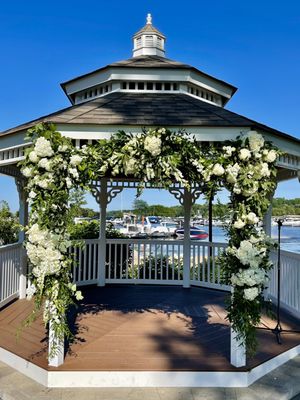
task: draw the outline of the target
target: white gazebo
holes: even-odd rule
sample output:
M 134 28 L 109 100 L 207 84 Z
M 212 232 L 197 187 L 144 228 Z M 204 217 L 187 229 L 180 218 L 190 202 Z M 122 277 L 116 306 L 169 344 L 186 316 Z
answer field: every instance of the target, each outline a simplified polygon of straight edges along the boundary
M 52 122 L 63 136 L 70 138 L 79 149 L 85 144 L 108 138 L 116 131 L 121 130 L 135 134 L 146 128 L 163 126 L 176 131 L 183 129 L 196 138 L 202 147 L 210 143 L 221 143 L 235 138 L 242 133 L 251 130 L 257 131 L 274 144 L 284 153 L 277 162 L 277 182 L 300 177 L 300 143 L 299 139 L 227 110 L 225 106 L 237 90 L 235 87 L 192 66 L 166 58 L 165 53 L 166 37 L 152 25 L 152 18 L 148 13 L 146 25 L 133 36 L 133 53 L 132 58 L 111 64 L 60 84 L 71 103 L 69 107 L 0 133 L 0 173 L 15 178 L 20 200 L 20 223 L 26 225 L 27 218 L 27 205 L 23 187 L 24 183 L 18 164 L 24 157 L 24 150 L 29 144 L 24 139 L 28 129 L 41 122 Z M 99 240 L 86 240 L 86 248 L 75 250 L 78 267 L 74 267 L 74 281 L 80 286 L 116 284 L 182 285 L 185 289 L 194 286 L 230 291 L 230 287 L 222 284 L 217 258 L 227 245 L 222 243 L 206 242 L 191 242 L 189 236 L 190 217 L 191 207 L 201 194 L 197 184 L 188 191 L 175 183 L 169 190 L 184 207 L 185 213 L 184 218 L 185 240 L 105 239 L 106 207 L 125 188 L 137 188 L 137 182 L 125 179 L 101 179 L 94 182 L 92 191 L 100 207 L 101 222 Z M 27 282 L 26 254 L 22 246 L 24 234 L 20 232 L 19 243 L 0 247 L 0 307 L 4 307 L 16 298 L 24 299 Z M 282 274 L 286 278 L 281 300 L 284 308 L 300 318 L 300 290 L 299 255 L 282 251 Z M 238 347 L 233 336 L 231 346 L 231 365 L 238 367 L 245 365 L 245 356 L 242 347 Z M 295 350 L 258 373 L 247 382 L 256 379 L 296 354 Z M 277 294 L 276 267 L 272 273 L 267 295 L 275 300 Z M 183 274 L 176 273 L 175 260 L 177 254 L 183 254 Z M 271 234 L 271 208 L 265 216 L 264 227 L 267 234 Z M 51 361 L 51 365 L 58 366 L 63 362 L 63 353 Z M 169 261 L 162 274 L 162 248 Z M 0 350 L 0 360 L 14 364 L 5 352 Z M 153 259 L 152 271 L 147 273 L 146 257 Z M 127 250 L 118 255 L 116 250 L 124 245 Z M 33 369 L 28 375 L 34 378 Z M 136 269 L 144 261 L 144 267 Z

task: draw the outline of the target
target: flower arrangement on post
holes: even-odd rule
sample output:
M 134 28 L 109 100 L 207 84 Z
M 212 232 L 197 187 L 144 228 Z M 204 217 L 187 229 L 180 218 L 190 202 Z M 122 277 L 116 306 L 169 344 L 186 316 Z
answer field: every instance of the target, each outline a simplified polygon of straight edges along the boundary
M 273 265 L 269 260 L 269 251 L 272 246 L 270 239 L 263 233 L 260 224 L 270 203 L 270 198 L 276 187 L 276 172 L 275 163 L 279 153 L 270 143 L 265 141 L 261 135 L 254 131 L 250 131 L 237 139 L 238 140 L 223 147 L 224 154 L 223 165 L 225 170 L 224 179 L 224 185 L 231 193 L 230 199 L 233 212 L 232 220 L 228 229 L 229 245 L 222 259 L 223 266 L 227 277 L 227 283 L 233 287 L 233 292 L 227 310 L 227 316 L 237 334 L 237 339 L 244 342 L 249 353 L 253 353 L 256 348 L 256 335 L 255 328 L 259 322 L 262 309 L 264 305 L 263 291 L 267 284 L 268 272 Z
M 68 220 L 68 201 L 71 188 L 85 185 L 78 168 L 84 156 L 77 154 L 69 139 L 62 137 L 56 130 L 54 125 L 48 124 L 40 124 L 28 131 L 28 137 L 34 144 L 26 150 L 25 160 L 22 164 L 22 173 L 27 179 L 27 189 L 30 208 L 31 208 L 30 221 L 26 231 L 26 240 L 25 244 L 31 269 L 30 278 L 31 285 L 27 289 L 27 299 L 35 299 L 35 309 L 27 321 L 28 323 L 35 318 L 37 311 L 43 308 L 43 319 L 46 326 L 50 323 L 57 340 L 61 340 L 71 335 L 66 318 L 66 313 L 74 298 L 80 301 L 82 297 L 72 280 L 70 268 L 71 262 L 68 252 L 70 242 L 66 228 Z M 56 349 L 54 345 L 50 351 L 50 357 L 55 354 Z

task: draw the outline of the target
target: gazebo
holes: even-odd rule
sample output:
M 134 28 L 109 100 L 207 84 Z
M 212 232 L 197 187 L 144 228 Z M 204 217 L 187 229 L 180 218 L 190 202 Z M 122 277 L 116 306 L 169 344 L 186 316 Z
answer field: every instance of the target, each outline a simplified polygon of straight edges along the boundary
M 31 144 L 24 140 L 27 130 L 40 123 L 53 123 L 62 136 L 69 138 L 79 150 L 85 145 L 95 143 L 100 139 L 109 139 L 113 133 L 122 130 L 136 135 L 143 129 L 165 127 L 173 131 L 184 130 L 196 139 L 203 148 L 213 143 L 221 144 L 251 130 L 256 131 L 282 151 L 276 163 L 278 182 L 300 177 L 300 143 L 299 139 L 227 110 L 225 106 L 237 90 L 235 87 L 192 66 L 165 58 L 166 37 L 152 25 L 152 18 L 148 13 L 146 25 L 133 36 L 133 53 L 132 58 L 111 64 L 60 84 L 71 103 L 69 107 L 0 133 L 0 173 L 14 177 L 18 188 L 20 203 L 20 223 L 27 226 L 28 208 L 24 189 L 25 181 L 18 163 L 24 159 L 24 151 Z M 109 285 L 137 284 L 181 286 L 186 289 L 192 286 L 208 289 L 208 294 L 213 290 L 229 292 L 231 288 L 223 283 L 218 258 L 227 246 L 223 243 L 205 242 L 191 242 L 189 235 L 191 207 L 202 193 L 197 184 L 187 190 L 176 182 L 168 189 L 184 207 L 185 240 L 107 239 L 105 235 L 107 204 L 125 188 L 137 189 L 138 181 L 131 179 L 114 179 L 102 178 L 92 183 L 92 192 L 99 205 L 101 219 L 99 239 L 85 241 L 85 248 L 73 248 L 74 260 L 73 280 L 88 293 L 89 284 L 94 286 L 91 290 L 97 298 L 95 286 L 103 287 L 108 285 L 116 296 L 117 287 Z M 218 379 L 217 386 L 246 386 L 300 352 L 299 342 L 295 341 L 269 359 L 263 359 L 249 372 L 246 367 L 245 351 L 232 334 L 230 347 L 231 353 L 230 366 L 223 378 L 211 369 L 199 371 L 195 369 L 189 377 L 184 372 L 172 372 L 169 376 L 178 379 L 178 385 L 200 386 Z M 11 304 L 14 299 L 25 299 L 28 284 L 26 254 L 22 246 L 25 235 L 21 231 L 18 243 L 0 247 L 0 305 L 4 323 L 8 316 L 18 311 L 13 309 L 18 302 Z M 49 386 L 73 385 L 77 375 L 63 369 L 55 372 L 55 367 L 62 366 L 64 355 L 62 342 L 60 354 L 49 359 L 50 368 L 43 362 L 37 365 L 30 363 L 25 366 L 29 356 L 25 356 L 0 341 L 0 359 L 15 367 L 35 379 Z M 300 318 L 300 280 L 299 268 L 300 258 L 298 254 L 282 251 L 282 275 L 284 279 L 281 301 L 282 307 L 295 317 Z M 118 372 L 116 380 L 112 379 L 109 368 L 100 375 L 89 372 L 82 385 L 102 386 L 127 385 L 125 378 L 134 385 L 133 373 Z M 276 266 L 270 274 L 270 283 L 265 295 L 275 300 L 277 295 L 276 253 L 270 255 Z M 166 385 L 158 372 L 151 371 L 149 380 L 142 374 L 136 385 Z M 271 235 L 271 207 L 264 217 L 264 229 L 267 235 Z M 178 272 L 179 256 L 182 255 L 183 273 Z M 240 368 L 241 378 L 237 378 L 235 368 Z M 105 380 L 101 383 L 94 383 L 101 378 Z

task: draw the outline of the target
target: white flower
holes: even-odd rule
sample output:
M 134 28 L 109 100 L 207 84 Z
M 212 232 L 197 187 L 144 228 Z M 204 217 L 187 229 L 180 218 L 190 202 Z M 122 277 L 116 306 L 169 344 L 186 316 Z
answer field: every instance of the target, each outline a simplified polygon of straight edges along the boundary
M 235 147 L 227 146 L 223 146 L 223 151 L 224 151 L 226 156 L 231 156 L 233 152 L 237 151 L 236 150 L 236 148 Z
M 137 163 L 135 159 L 134 158 L 130 158 L 124 165 L 125 175 L 134 174 L 134 173 L 136 170 L 136 165 Z
M 259 219 L 254 212 L 250 212 L 246 217 L 248 223 L 251 224 L 257 224 L 259 221 Z
M 237 194 L 240 194 L 241 192 L 241 190 L 239 186 L 238 185 L 234 185 L 233 192 Z
M 259 134 L 255 131 L 249 131 L 245 137 L 248 138 L 249 142 L 249 146 L 252 152 L 258 152 L 264 145 L 264 140 L 263 136 Z
M 247 149 L 246 148 L 242 148 L 239 153 L 239 158 L 244 161 L 244 160 L 248 160 L 251 156 L 251 152 Z
M 58 148 L 58 152 L 66 152 L 68 150 L 68 146 L 66 145 L 60 145 Z
M 78 172 L 76 168 L 71 168 L 70 167 L 69 172 L 74 178 L 79 178 L 79 176 Z
M 82 159 L 83 158 L 78 155 L 74 155 L 72 156 L 71 156 L 70 160 L 70 164 L 74 166 L 76 166 L 80 164 L 82 160 Z
M 215 176 L 220 176 L 224 174 L 225 171 L 223 167 L 218 163 L 216 163 L 213 168 L 212 170 L 212 174 L 217 175 Z
M 257 268 L 259 263 L 259 258 L 258 258 L 260 254 L 258 250 L 254 247 L 250 241 L 244 240 L 245 241 L 241 241 L 240 246 L 236 251 L 236 256 L 240 261 L 243 265 L 249 265 L 254 268 Z
M 260 170 L 261 176 L 265 177 L 269 177 L 270 175 L 270 171 L 267 163 L 262 163 L 261 166 Z
M 159 137 L 153 136 L 147 136 L 144 142 L 144 149 L 150 152 L 152 156 L 158 156 L 161 152 L 161 140 Z
M 266 157 L 266 161 L 270 163 L 274 162 L 276 160 L 277 156 L 277 152 L 275 150 L 271 150 L 267 153 Z
M 31 176 L 32 176 L 33 168 L 28 167 L 24 167 L 26 168 L 22 169 L 22 174 L 27 178 Z
M 54 153 L 49 140 L 47 140 L 43 137 L 39 137 L 36 142 L 35 145 L 35 149 L 34 147 L 36 154 L 40 157 L 51 157 Z
M 43 168 L 47 170 L 47 171 L 51 171 L 52 168 L 51 167 L 50 161 L 46 158 L 42 158 L 38 163 L 38 166 L 41 168 Z
M 79 301 L 83 299 L 83 296 L 81 291 L 76 291 L 75 296 L 77 301 Z
M 226 169 L 227 174 L 226 178 L 228 182 L 233 184 L 236 183 L 238 174 L 240 170 L 240 166 L 236 163 L 233 165 L 229 165 Z
M 69 187 L 69 190 L 72 186 L 72 182 L 70 178 L 68 177 L 66 179 L 66 183 L 68 189 Z
M 238 220 L 234 222 L 233 226 L 235 226 L 233 227 L 237 229 L 241 229 L 245 226 L 245 222 L 244 222 L 240 219 L 238 219 Z
M 37 194 L 32 190 L 31 190 L 29 194 L 29 198 L 34 199 L 35 198 Z
M 36 152 L 34 150 L 30 152 L 29 155 L 29 160 L 33 163 L 37 163 L 39 159 L 39 158 Z
M 254 288 L 250 288 L 244 289 L 244 295 L 246 300 L 250 300 L 251 301 L 255 299 L 259 294 L 259 289 L 256 287 L 252 287 Z
M 33 296 L 36 292 L 36 286 L 33 284 L 31 284 L 26 290 L 26 296 L 28 300 L 31 300 Z

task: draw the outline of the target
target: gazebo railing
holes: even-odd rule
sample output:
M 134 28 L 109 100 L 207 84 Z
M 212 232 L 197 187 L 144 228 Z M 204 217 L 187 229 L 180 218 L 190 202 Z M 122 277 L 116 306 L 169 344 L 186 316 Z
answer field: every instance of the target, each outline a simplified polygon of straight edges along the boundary
M 281 261 L 280 265 L 281 277 L 281 306 L 293 314 L 297 317 L 300 317 L 300 254 L 287 251 L 281 250 Z M 278 256 L 276 251 L 271 251 L 270 258 L 274 265 L 274 268 L 270 271 L 269 278 L 268 288 L 266 291 L 266 295 L 273 300 L 277 300 L 278 280 Z
M 19 297 L 20 283 L 20 272 L 21 266 L 22 246 L 19 242 L 15 244 L 6 245 L 0 247 L 0 308 L 4 306 L 8 303 L 14 299 Z
M 142 239 L 106 239 L 106 260 L 105 283 L 131 283 L 152 284 L 183 285 L 183 251 L 184 245 L 182 240 Z M 222 271 L 219 261 L 219 257 L 226 247 L 225 243 L 215 243 L 190 241 L 190 284 L 224 290 L 230 290 L 230 288 L 222 283 Z M 73 255 L 73 271 L 74 281 L 79 285 L 97 284 L 99 276 L 98 266 L 99 256 L 99 239 L 84 240 L 84 245 L 72 247 L 70 251 Z

